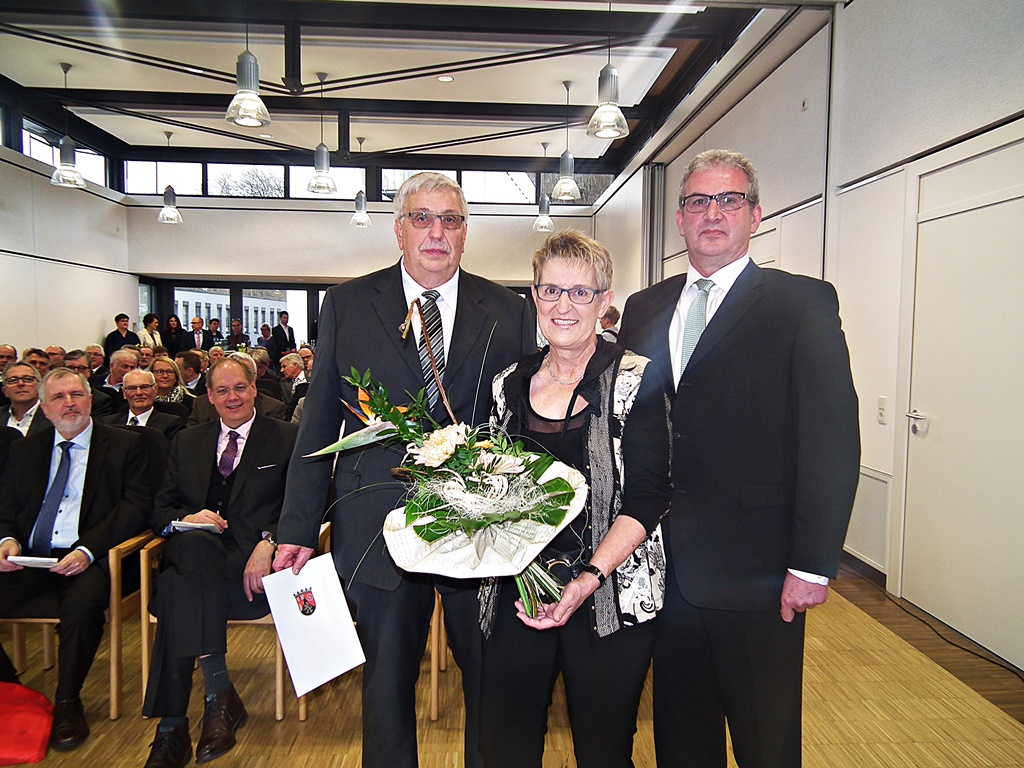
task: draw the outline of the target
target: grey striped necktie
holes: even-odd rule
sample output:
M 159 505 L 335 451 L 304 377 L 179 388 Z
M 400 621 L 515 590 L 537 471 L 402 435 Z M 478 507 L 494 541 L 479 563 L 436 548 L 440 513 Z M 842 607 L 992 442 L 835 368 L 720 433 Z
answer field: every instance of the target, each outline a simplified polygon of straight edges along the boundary
M 699 291 L 688 309 L 684 329 L 679 375 L 681 377 L 707 323 L 707 301 L 710 290 L 714 285 L 713 280 L 701 278 L 694 282 Z
M 430 346 L 438 372 L 438 378 L 443 377 L 445 363 L 443 333 L 440 313 L 436 303 L 440 292 L 431 289 L 424 292 L 421 299 L 421 307 L 424 326 L 421 330 L 419 346 L 419 355 L 425 382 L 425 389 L 431 409 L 436 404 L 439 394 L 438 387 L 432 369 L 426 343 L 426 336 L 430 338 Z

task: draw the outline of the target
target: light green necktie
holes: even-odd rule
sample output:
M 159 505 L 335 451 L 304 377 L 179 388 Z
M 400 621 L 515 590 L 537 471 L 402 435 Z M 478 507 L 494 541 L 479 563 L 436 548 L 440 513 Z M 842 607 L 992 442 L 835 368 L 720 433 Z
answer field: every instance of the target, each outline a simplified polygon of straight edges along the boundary
M 692 302 L 687 313 L 684 329 L 679 375 L 681 377 L 707 323 L 706 317 L 707 301 L 710 290 L 714 285 L 713 280 L 701 278 L 694 282 L 699 292 Z

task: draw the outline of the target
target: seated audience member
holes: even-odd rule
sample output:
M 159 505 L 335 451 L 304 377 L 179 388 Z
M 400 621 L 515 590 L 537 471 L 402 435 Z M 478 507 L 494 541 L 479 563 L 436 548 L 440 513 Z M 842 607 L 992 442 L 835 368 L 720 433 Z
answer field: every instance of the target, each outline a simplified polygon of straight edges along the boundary
M 121 388 L 124 375 L 130 371 L 138 368 L 138 355 L 135 350 L 127 349 L 121 349 L 114 352 L 110 358 L 110 372 L 106 378 L 100 381 L 95 376 L 89 381 L 112 398 L 115 412 L 123 411 L 126 405 Z
M 16 347 L 8 344 L 0 344 L 0 373 L 5 368 L 8 363 L 13 362 L 18 359 Z M 0 389 L 0 407 L 10 405 L 10 402 Z
M 250 345 L 250 340 L 249 335 L 242 332 L 242 324 L 240 318 L 233 318 L 231 321 L 231 333 L 226 337 L 225 342 L 228 349 L 233 350 L 238 350 L 241 346 L 247 350 Z
M 168 536 L 153 606 L 158 622 L 143 715 L 160 718 L 147 765 L 151 768 L 182 768 L 193 759 L 187 712 L 191 692 L 194 660 L 198 657 L 205 681 L 203 722 L 195 757 L 200 764 L 226 754 L 236 744 L 236 731 L 247 721 L 248 714 L 227 672 L 227 620 L 254 619 L 269 613 L 260 578 L 271 573 L 277 523 L 283 502 L 287 469 L 298 428 L 257 414 L 255 407 L 255 370 L 234 356 L 214 362 L 210 369 L 208 387 L 218 419 L 180 433 L 173 446 L 166 480 L 156 502 L 152 522 L 153 531 Z M 218 533 L 199 530 L 170 532 L 174 520 L 215 525 Z
M 158 430 L 170 441 L 184 426 L 182 418 L 155 410 L 154 405 L 156 398 L 156 378 L 150 370 L 131 370 L 125 374 L 121 388 L 128 406 L 127 411 L 104 417 L 100 422 L 111 425 L 144 426 Z
M 192 411 L 187 422 L 188 427 L 217 419 L 217 412 L 207 391 L 207 395 L 195 398 Z M 266 417 L 287 421 L 287 412 L 285 404 L 279 400 L 261 394 L 257 391 L 255 402 L 256 412 Z M 255 377 L 256 367 L 255 361 L 248 353 L 233 352 L 228 355 L 228 359 L 234 359 L 241 362 L 253 371 Z M 210 376 L 207 372 L 207 384 Z
M 281 396 L 281 391 L 279 383 L 280 375 L 270 369 L 269 356 L 266 350 L 261 347 L 253 347 L 248 351 L 256 365 L 257 377 L 256 381 L 257 391 L 261 394 L 280 400 Z
M 3 391 L 11 404 L 0 408 L 0 425 L 17 429 L 22 437 L 48 430 L 49 422 L 39 406 L 38 387 L 41 377 L 37 369 L 24 362 L 13 362 L 6 365 L 3 371 Z
M 62 367 L 49 373 L 39 385 L 41 407 L 55 429 L 24 438 L 12 444 L 0 492 L 0 617 L 58 617 L 60 621 L 56 696 L 50 745 L 57 750 L 72 750 L 86 739 L 90 731 L 79 695 L 101 640 L 110 590 L 107 550 L 144 530 L 151 498 L 144 479 L 145 465 L 142 440 L 137 434 L 93 422 L 89 415 L 91 397 L 84 378 Z M 50 570 L 17 566 L 8 557 L 22 554 L 58 559 Z M 5 652 L 0 648 L 0 680 L 18 682 Z
M 304 407 L 305 396 L 298 399 L 298 401 L 292 413 L 290 421 L 295 424 L 301 423 L 302 414 Z
M 162 345 L 162 338 L 159 329 L 159 319 L 157 315 L 153 313 L 148 313 L 143 318 L 143 326 L 138 335 L 142 346 L 151 349 Z
M 92 344 L 85 347 L 85 351 L 89 355 L 91 372 L 90 377 L 98 376 L 104 379 L 109 372 L 109 368 L 106 365 L 106 357 L 101 345 Z
M 67 351 L 62 347 L 58 345 L 50 345 L 44 349 L 50 360 L 50 369 L 64 367 L 64 359 Z
M 621 315 L 619 310 L 614 306 L 609 306 L 605 313 L 599 319 L 599 324 L 602 330 L 599 335 L 606 340 L 612 342 L 617 342 L 619 330 L 617 325 Z
M 144 369 L 149 367 L 156 355 L 156 349 L 151 348 L 144 346 L 138 348 L 139 363 L 138 367 Z
M 206 386 L 202 376 L 203 368 L 203 358 L 199 351 L 191 350 L 179 353 L 176 362 L 181 375 L 181 382 L 192 395 L 198 396 L 206 394 Z
M 294 408 L 300 398 L 305 396 L 309 386 L 304 374 L 301 357 L 295 352 L 282 357 L 280 365 L 282 376 L 280 383 L 282 399 L 286 406 L 286 420 L 290 420 Z
M 209 351 L 209 360 L 211 364 L 217 360 L 224 358 L 226 356 L 226 352 L 224 348 L 219 345 L 214 345 Z
M 266 350 L 270 353 L 272 360 L 275 356 L 276 344 L 273 339 L 270 325 L 266 323 L 263 323 L 260 328 L 260 336 L 255 343 Z
M 169 354 L 167 346 L 158 346 L 153 349 L 153 357 L 174 357 Z
M 6 468 L 10 447 L 13 442 L 22 438 L 23 436 L 19 431 L 11 427 L 0 425 L 0 479 Z
M 183 329 L 180 318 L 176 314 L 172 314 L 168 318 L 164 329 L 161 335 L 162 340 L 165 347 L 164 355 L 173 358 L 183 347 L 187 341 L 187 332 Z
M 204 349 L 197 351 L 201 358 L 201 373 L 205 375 L 212 361 L 209 350 Z
M 297 353 L 302 360 L 304 374 L 307 382 L 311 382 L 315 352 L 309 344 L 302 344 Z
M 220 320 L 217 318 L 211 318 L 209 321 L 209 328 L 212 339 L 215 345 L 222 345 L 225 337 L 220 328 Z
M 46 375 L 50 369 L 50 357 L 44 350 L 37 348 L 28 348 L 23 351 L 22 360 L 36 369 L 39 373 L 41 377 Z
M 107 360 L 111 359 L 113 353 L 127 345 L 132 344 L 137 345 L 141 343 L 139 336 L 134 332 L 129 330 L 130 317 L 124 313 L 118 313 L 114 319 L 116 328 L 107 335 L 103 344 L 103 350 Z
M 154 375 L 156 383 L 156 402 L 182 404 L 190 414 L 195 397 L 184 383 L 178 364 L 168 357 L 156 357 L 148 370 Z
M 66 353 L 64 366 L 84 377 L 90 382 L 90 387 L 93 400 L 91 414 L 95 418 L 114 414 L 114 400 L 108 395 L 93 385 L 90 379 L 91 372 L 89 356 L 84 350 L 72 350 Z

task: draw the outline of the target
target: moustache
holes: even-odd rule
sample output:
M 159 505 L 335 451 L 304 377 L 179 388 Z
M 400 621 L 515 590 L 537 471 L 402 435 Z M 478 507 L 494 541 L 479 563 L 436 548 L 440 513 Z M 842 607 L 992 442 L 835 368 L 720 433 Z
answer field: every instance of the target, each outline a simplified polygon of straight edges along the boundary
M 421 252 L 428 251 L 435 251 L 439 250 L 447 254 L 451 254 L 451 247 L 445 240 L 438 240 L 436 241 L 427 241 L 422 244 L 421 245 L 418 250 Z

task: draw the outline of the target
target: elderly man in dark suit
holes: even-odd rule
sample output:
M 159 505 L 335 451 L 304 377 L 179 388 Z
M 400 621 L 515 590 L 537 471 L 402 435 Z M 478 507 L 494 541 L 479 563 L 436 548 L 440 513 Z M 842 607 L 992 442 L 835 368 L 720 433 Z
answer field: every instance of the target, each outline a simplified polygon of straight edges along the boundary
M 141 438 L 134 434 L 93 422 L 90 417 L 91 397 L 85 379 L 63 367 L 47 374 L 40 386 L 40 405 L 54 428 L 13 443 L 0 490 L 0 617 L 59 616 L 58 681 L 50 745 L 59 750 L 74 749 L 88 737 L 89 729 L 79 694 L 101 640 L 110 591 L 108 549 L 144 530 L 151 498 L 144 477 L 146 467 Z M 57 564 L 49 568 L 24 568 L 9 559 L 17 554 L 56 558 Z M 14 671 L 5 653 L 0 648 L 0 679 L 11 680 Z
M 227 620 L 259 618 L 270 612 L 260 579 L 271 572 L 277 526 L 285 489 L 286 473 L 298 429 L 293 425 L 261 416 L 255 410 L 255 370 L 233 356 L 213 362 L 208 372 L 209 396 L 220 418 L 180 432 L 173 445 L 165 483 L 156 501 L 152 523 L 154 531 L 169 536 L 157 584 L 155 613 L 159 619 L 143 713 L 161 719 L 146 767 L 153 768 L 183 767 L 191 761 L 192 749 L 186 712 L 191 691 L 193 660 L 199 657 L 205 680 L 205 703 L 202 732 L 196 750 L 196 763 L 205 763 L 229 751 L 236 744 L 235 733 L 247 721 L 247 712 L 227 673 Z M 196 530 L 173 532 L 173 521 L 211 525 L 214 531 Z
M 181 418 L 173 414 L 157 411 L 154 406 L 156 395 L 155 377 L 151 372 L 143 370 L 132 370 L 124 375 L 121 388 L 128 407 L 127 411 L 101 418 L 102 423 L 117 426 L 137 426 L 154 428 L 171 441 L 186 425 Z
M 642 291 L 628 300 L 619 343 L 658 362 L 672 406 L 674 499 L 664 527 L 668 560 L 665 607 L 659 614 L 659 639 L 654 658 L 655 741 L 659 765 L 726 766 L 725 720 L 739 766 L 799 766 L 801 758 L 801 690 L 805 610 L 822 603 L 835 576 L 856 489 L 859 470 L 859 433 L 856 396 L 834 288 L 826 282 L 757 267 L 747 255 L 749 240 L 761 221 L 756 172 L 747 159 L 735 153 L 713 149 L 694 158 L 683 176 L 676 219 L 688 250 L 690 271 Z
M 13 362 L 6 365 L 2 372 L 3 391 L 11 404 L 0 408 L 0 425 L 14 428 L 24 436 L 48 430 L 51 425 L 39 405 L 38 387 L 41 377 L 37 369 L 24 362 Z
M 350 433 L 363 425 L 346 410 L 341 400 L 354 401 L 356 393 L 340 380 L 353 367 L 370 371 L 398 399 L 427 385 L 419 353 L 420 325 L 403 340 L 400 329 L 413 299 L 419 298 L 428 317 L 440 315 L 438 331 L 431 336 L 442 362 L 443 382 L 457 419 L 474 425 L 486 423 L 490 408 L 490 382 L 494 375 L 536 347 L 533 308 L 521 296 L 459 269 L 467 232 L 467 206 L 459 185 L 441 174 L 420 173 L 407 180 L 396 197 L 394 228 L 403 257 L 396 265 L 329 289 L 321 312 L 315 376 L 308 390 L 280 528 L 282 543 L 275 567 L 299 570 L 312 553 L 327 500 L 332 460 L 299 458 L 335 441 L 342 423 Z M 406 768 L 417 765 L 414 688 L 424 650 L 435 585 L 442 591 L 449 640 L 462 674 L 466 702 L 465 765 L 471 768 L 481 765 L 477 746 L 480 636 L 476 584 L 407 573 L 397 567 L 379 538 L 385 515 L 399 504 L 404 491 L 389 472 L 401 460 L 402 449 L 376 446 L 339 456 L 334 477 L 339 501 L 334 509 L 332 553 L 352 605 L 367 661 L 363 673 L 363 766 Z M 450 422 L 434 391 L 428 386 L 433 416 L 441 425 Z
M 92 384 L 92 371 L 90 365 L 90 356 L 86 351 L 77 349 L 66 352 L 64 367 L 74 371 L 89 380 L 91 393 L 93 398 L 91 415 L 95 418 L 107 416 L 114 413 L 114 398 Z M 108 368 L 106 373 L 101 377 L 103 381 L 109 372 Z

